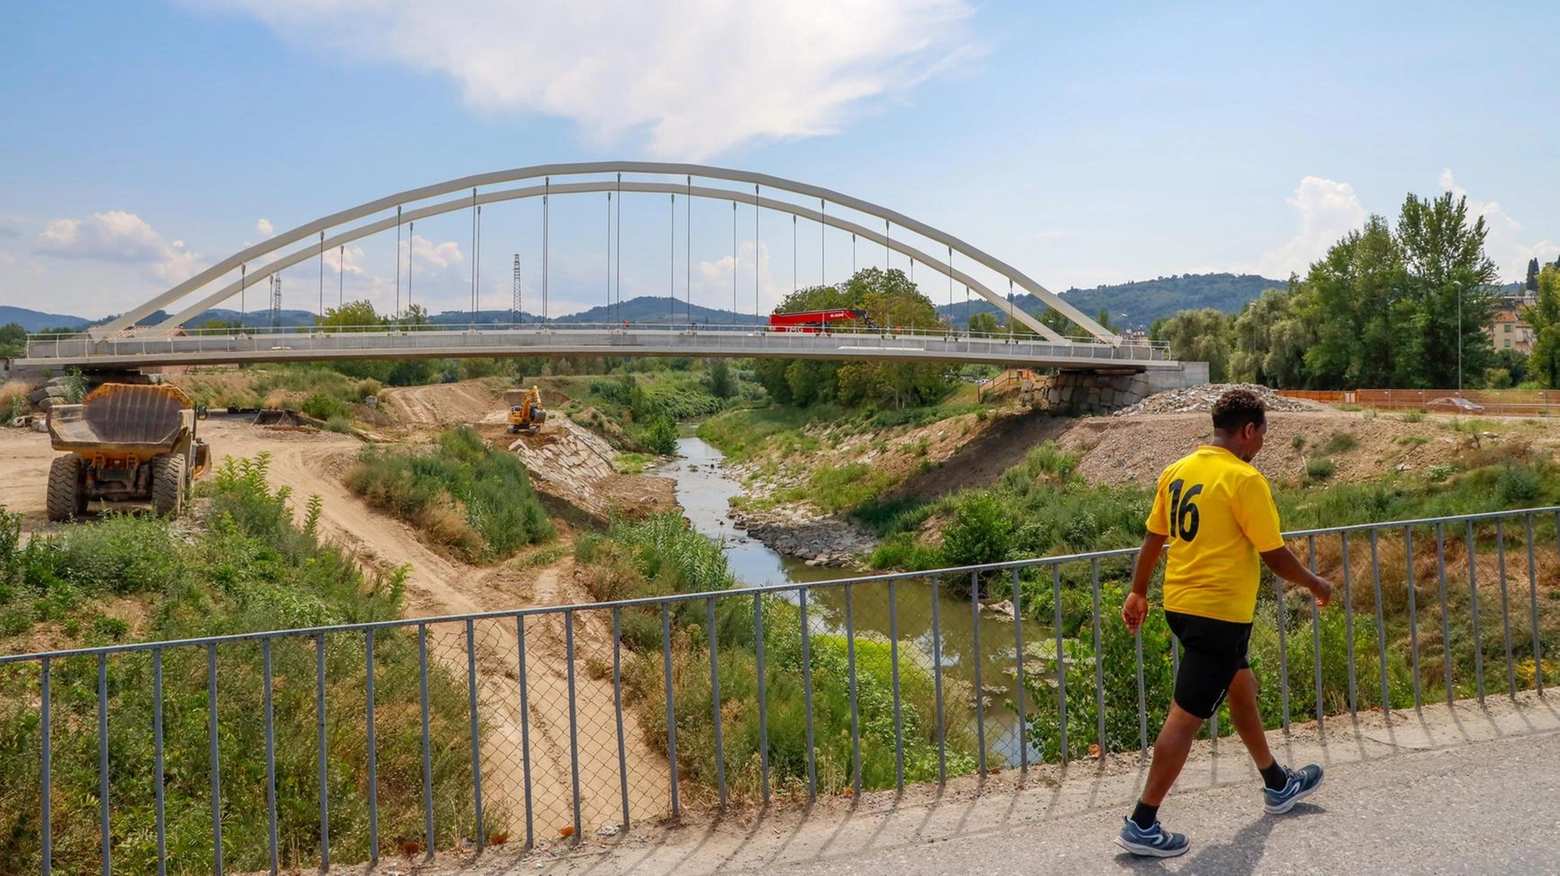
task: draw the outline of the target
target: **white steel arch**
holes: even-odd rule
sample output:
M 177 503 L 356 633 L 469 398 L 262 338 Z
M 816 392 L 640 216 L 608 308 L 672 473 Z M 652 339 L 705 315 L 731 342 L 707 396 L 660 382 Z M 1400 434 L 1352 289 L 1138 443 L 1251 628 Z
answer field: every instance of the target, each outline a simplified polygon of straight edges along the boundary
M 469 176 L 397 193 L 303 224 L 240 251 L 95 330 L 91 334 L 106 338 L 131 326 L 148 315 L 175 304 L 251 260 L 265 256 L 326 231 L 404 204 L 487 186 L 545 177 L 547 184 L 480 193 L 474 198 L 465 196 L 402 212 L 400 221 L 411 221 L 489 203 L 542 196 L 612 191 L 683 194 L 741 202 L 810 219 L 848 232 L 911 257 L 966 285 L 1018 321 L 1052 341 L 1064 339 L 975 278 L 937 258 L 888 235 L 823 211 L 735 190 L 679 183 L 600 180 L 552 184 L 552 176 L 625 173 L 692 177 L 750 184 L 834 204 L 896 225 L 949 248 L 973 262 L 1004 276 L 1104 343 L 1118 345 L 1122 339 L 1020 271 L 960 239 L 890 209 L 828 189 L 764 174 L 704 165 L 649 162 L 590 162 L 541 165 Z M 342 231 L 257 268 L 244 282 L 251 282 L 315 256 L 321 251 L 395 227 L 398 218 L 390 216 Z M 239 292 L 238 281 L 209 293 L 157 325 L 153 334 L 169 334 L 208 308 Z

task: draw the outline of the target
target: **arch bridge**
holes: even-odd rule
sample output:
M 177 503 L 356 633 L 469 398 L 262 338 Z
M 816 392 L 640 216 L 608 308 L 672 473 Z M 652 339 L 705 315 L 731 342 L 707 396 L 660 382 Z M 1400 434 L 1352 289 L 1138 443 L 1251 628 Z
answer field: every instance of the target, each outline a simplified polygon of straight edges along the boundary
M 774 356 L 837 359 L 863 358 L 973 362 L 1088 369 L 1103 367 L 1141 371 L 1179 368 L 1161 347 L 1125 340 L 1008 263 L 948 233 L 893 210 L 829 189 L 761 173 L 697 164 L 613 161 L 548 164 L 472 175 L 398 192 L 307 222 L 233 254 L 101 326 L 68 338 L 33 338 L 19 367 L 121 367 L 338 358 L 501 356 Z M 693 198 L 753 205 L 755 244 L 763 211 L 793 216 L 793 247 L 799 220 L 818 225 L 820 283 L 827 283 L 828 228 L 851 235 L 852 249 L 859 240 L 896 254 L 936 274 L 995 305 L 1026 337 L 894 331 L 865 334 L 776 333 L 763 326 L 585 325 L 544 319 L 540 324 L 520 325 L 518 300 L 510 324 L 330 332 L 305 329 L 276 334 L 249 328 L 213 332 L 186 328 L 197 317 L 288 268 L 318 258 L 323 276 L 325 256 L 359 240 L 436 216 L 468 210 L 473 214 L 473 251 L 480 253 L 480 207 L 515 200 L 540 199 L 542 211 L 542 296 L 544 315 L 549 292 L 549 204 L 559 197 L 593 194 L 616 195 L 620 211 L 623 194 L 670 195 L 675 222 L 678 196 L 684 197 L 691 241 Z M 1031 293 L 1077 328 L 1069 338 L 1012 304 L 1014 292 Z M 474 268 L 472 284 L 475 317 L 478 282 Z M 150 324 L 144 321 L 160 312 L 172 314 Z M 754 317 L 762 319 L 754 286 Z

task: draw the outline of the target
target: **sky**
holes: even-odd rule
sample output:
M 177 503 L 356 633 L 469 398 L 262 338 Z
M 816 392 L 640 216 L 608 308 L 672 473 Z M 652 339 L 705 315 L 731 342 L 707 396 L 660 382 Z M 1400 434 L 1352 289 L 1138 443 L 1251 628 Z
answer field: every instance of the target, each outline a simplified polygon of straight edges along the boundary
M 1529 259 L 1560 257 L 1554 35 L 1560 32 L 1560 5 L 1549 3 L 1074 3 L 955 0 L 596 0 L 466 0 L 145 0 L 141 3 L 0 4 L 0 304 L 92 317 L 125 311 L 254 242 L 358 203 L 468 174 L 554 162 L 622 159 L 696 162 L 760 172 L 833 189 L 897 211 L 970 242 L 1054 290 L 1187 273 L 1234 271 L 1286 279 L 1372 213 L 1394 217 L 1407 193 L 1462 195 L 1489 226 L 1487 249 L 1505 279 L 1521 279 Z M 706 306 L 765 310 L 798 285 L 848 276 L 850 239 L 834 231 L 817 254 L 817 229 L 764 213 L 755 242 L 752 207 L 738 208 L 735 258 L 729 203 L 670 204 L 664 195 L 624 196 L 620 221 L 596 194 L 556 198 L 549 217 L 548 278 L 553 316 L 640 294 L 678 294 Z M 283 272 L 284 307 L 310 310 L 364 298 L 386 313 L 407 296 L 435 312 L 469 308 L 474 279 L 481 307 L 508 309 L 516 254 L 532 312 L 542 264 L 540 204 L 518 200 L 485 208 L 478 251 L 469 210 L 427 220 L 399 238 L 381 234 Z M 924 268 L 917 278 L 936 300 L 956 294 Z M 248 310 L 265 307 L 266 288 L 245 292 Z M 882 264 L 882 252 L 862 249 L 858 265 Z

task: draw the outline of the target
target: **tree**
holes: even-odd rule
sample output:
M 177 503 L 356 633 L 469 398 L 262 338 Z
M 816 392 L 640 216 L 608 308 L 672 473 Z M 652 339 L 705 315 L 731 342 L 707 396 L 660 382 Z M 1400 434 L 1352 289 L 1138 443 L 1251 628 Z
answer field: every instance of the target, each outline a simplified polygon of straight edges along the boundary
M 18 358 L 25 355 L 26 349 L 27 333 L 20 324 L 13 322 L 0 327 L 0 358 Z
M 1231 379 L 1277 387 L 1295 388 L 1306 385 L 1304 354 L 1314 341 L 1314 329 L 1306 313 L 1304 296 L 1297 278 L 1292 278 L 1288 290 L 1270 289 L 1245 307 L 1232 323 L 1234 338 L 1229 370 Z
M 1531 372 L 1545 386 L 1551 388 L 1560 387 L 1560 269 L 1547 265 L 1537 276 L 1537 302 L 1524 310 L 1523 319 L 1533 327 L 1534 339 L 1528 365 Z
M 1530 380 L 1530 356 L 1513 349 L 1500 349 L 1495 352 L 1495 367 L 1488 373 L 1493 375 L 1497 372 L 1504 372 L 1510 385 L 1518 385 Z M 1490 388 L 1506 388 L 1491 385 Z
M 838 399 L 844 403 L 891 402 L 897 407 L 932 402 L 952 389 L 951 369 L 945 364 L 874 363 L 853 361 L 847 363 L 773 360 L 759 363 L 756 369 L 757 378 L 774 401 L 801 406 Z M 851 309 L 865 314 L 880 330 L 891 331 L 900 327 L 937 329 L 944 326 L 932 302 L 912 284 L 902 270 L 863 269 L 838 286 L 813 287 L 792 292 L 776 310 L 777 314 L 829 309 Z
M 430 325 L 426 308 L 417 304 L 412 304 L 407 307 L 405 313 L 396 321 L 402 330 L 422 330 Z
M 971 316 L 968 321 L 967 326 L 968 331 L 974 335 L 992 335 L 1000 333 L 1001 327 L 995 314 L 988 311 L 982 311 Z
M 1399 385 L 1402 376 L 1396 373 L 1396 363 L 1403 362 L 1402 342 L 1413 317 L 1402 300 L 1405 286 L 1402 251 L 1383 217 L 1371 216 L 1362 230 L 1350 231 L 1318 261 L 1312 264 L 1304 282 L 1309 321 L 1317 327 L 1315 342 L 1304 353 L 1305 366 L 1315 385 L 1330 388 Z
M 1171 317 L 1156 321 L 1151 333 L 1153 340 L 1168 341 L 1172 358 L 1185 361 L 1202 361 L 1209 363 L 1210 381 L 1222 382 L 1227 378 L 1232 342 L 1230 320 L 1225 314 L 1211 307 L 1198 310 L 1184 310 Z
M 1532 257 L 1529 262 L 1524 287 L 1527 291 L 1534 292 L 1538 291 L 1538 275 L 1540 271 L 1540 264 L 1537 257 Z
M 1488 229 L 1482 216 L 1470 223 L 1466 200 L 1446 193 L 1434 199 L 1422 199 L 1410 193 L 1403 205 L 1396 230 L 1406 269 L 1406 313 L 1414 321 L 1402 347 L 1403 358 L 1397 363 L 1397 374 L 1412 377 L 1403 381 L 1404 386 L 1439 387 L 1460 386 L 1464 374 L 1482 375 L 1493 363 L 1493 345 L 1487 333 L 1495 296 L 1496 266 L 1483 249 Z
M 337 308 L 327 308 L 324 319 L 316 319 L 322 331 L 331 332 L 366 331 L 378 330 L 386 324 L 385 320 L 378 316 L 370 302 L 365 300 L 346 303 Z
M 720 399 L 728 399 L 737 394 L 737 382 L 726 359 L 714 359 L 709 366 L 708 383 L 711 394 Z

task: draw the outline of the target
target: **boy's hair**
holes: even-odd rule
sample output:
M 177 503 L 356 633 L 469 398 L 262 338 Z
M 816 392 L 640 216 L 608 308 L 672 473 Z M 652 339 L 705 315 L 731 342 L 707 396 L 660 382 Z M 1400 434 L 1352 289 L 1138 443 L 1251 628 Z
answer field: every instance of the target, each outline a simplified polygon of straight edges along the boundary
M 1248 423 L 1259 427 L 1265 423 L 1265 406 L 1261 398 L 1255 393 L 1246 389 L 1231 389 L 1223 394 L 1212 408 L 1212 418 L 1215 429 L 1228 433 L 1238 432 Z

